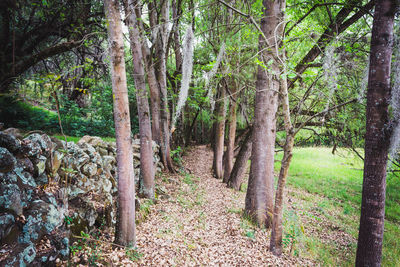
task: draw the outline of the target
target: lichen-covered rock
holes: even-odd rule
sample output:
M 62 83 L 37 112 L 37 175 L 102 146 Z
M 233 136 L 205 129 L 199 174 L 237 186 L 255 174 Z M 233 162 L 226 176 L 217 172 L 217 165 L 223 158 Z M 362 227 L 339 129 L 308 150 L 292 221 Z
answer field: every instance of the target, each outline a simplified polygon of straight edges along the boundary
M 67 166 L 77 171 L 85 164 L 90 161 L 90 156 L 81 149 L 78 145 L 72 142 L 68 142 L 67 144 L 67 148 L 68 154 L 66 158 L 66 162 L 65 162 Z
M 21 144 L 20 142 L 15 136 L 7 134 L 1 131 L 0 132 L 0 147 L 4 147 L 5 148 L 12 153 L 18 153 L 21 148 Z
M 49 157 L 51 150 L 52 152 L 53 146 L 53 142 L 52 142 L 50 137 L 44 134 L 43 134 L 34 133 L 23 139 L 23 141 L 29 144 L 33 144 L 31 145 L 36 147 L 31 151 L 35 153 L 30 153 L 30 156 L 34 156 L 38 154 L 40 154 L 46 157 Z
M 51 176 L 55 177 L 61 165 L 62 161 L 62 160 L 64 157 L 64 153 L 58 150 L 54 150 L 52 154 L 52 157 L 46 163 L 46 170 Z
M 0 184 L 0 208 L 2 208 L 8 211 L 12 214 L 14 214 L 18 216 L 22 214 L 23 208 L 23 204 L 21 200 L 21 192 L 19 188 L 16 184 Z
M 12 170 L 16 164 L 16 160 L 14 156 L 5 148 L 4 147 L 0 147 L 0 172 L 6 173 Z
M 107 148 L 107 143 L 100 138 L 101 137 L 93 136 L 86 136 L 88 135 L 84 136 L 79 140 L 77 144 L 79 145 L 84 144 L 88 144 L 92 146 L 92 147 L 96 147 Z
M 82 166 L 81 170 L 83 174 L 89 177 L 91 177 L 95 176 L 98 172 L 97 164 L 90 162 Z
M 82 231 L 89 232 L 94 228 L 101 225 L 112 226 L 116 220 L 117 175 L 116 148 L 115 142 L 106 142 L 98 137 L 85 136 L 76 144 L 72 142 L 66 142 L 51 138 L 44 134 L 32 133 L 21 141 L 5 133 L 0 136 L 0 242 L 16 243 L 5 262 L 0 262 L 0 266 L 7 264 L 11 266 L 18 265 L 22 266 L 29 265 L 37 266 L 44 265 L 54 265 L 54 260 L 59 257 L 68 255 L 69 231 L 78 236 Z M 134 151 L 133 160 L 136 184 L 140 176 L 140 140 L 133 140 L 132 145 Z M 158 169 L 160 165 L 158 153 L 159 148 L 153 141 L 154 159 L 154 164 Z M 50 244 L 46 249 L 40 248 L 45 239 Z M 51 193 L 46 191 L 48 187 L 52 188 Z M 68 218 L 69 226 L 63 221 Z
M 60 195 L 46 192 L 37 185 L 45 185 L 48 181 L 48 174 L 46 171 L 46 163 L 53 151 L 53 145 L 50 139 L 47 135 L 33 134 L 23 140 L 19 148 L 17 144 L 12 150 L 15 154 L 10 156 L 11 153 L 6 154 L 7 149 L 0 147 L 0 151 L 12 160 L 9 168 L 2 168 L 3 171 L 0 176 L 0 243 L 13 244 L 12 250 L 8 252 L 8 257 L 2 262 L 0 262 L 0 266 L 23 266 L 32 265 L 36 257 L 45 257 L 47 262 L 52 258 L 54 260 L 60 255 L 61 251 L 68 251 L 68 243 L 60 243 L 56 251 L 51 251 L 51 257 L 49 252 L 37 251 L 37 244 L 45 237 L 49 239 L 51 243 L 57 244 L 61 242 L 55 239 L 62 240 L 68 236 L 68 232 L 64 226 L 64 218 L 67 207 L 63 205 L 64 201 L 56 199 Z M 6 145 L 13 141 L 16 145 L 19 141 L 2 134 L 3 140 L 8 140 Z M 57 237 L 54 233 L 58 233 Z
M 2 239 L 7 236 L 10 232 L 14 223 L 15 223 L 15 219 L 13 215 L 9 214 L 5 214 L 0 216 L 0 240 L 4 240 Z
M 23 157 L 25 158 L 17 158 L 17 167 L 29 173 L 33 173 L 34 171 L 34 166 L 32 162 L 29 158 Z
M 2 130 L 3 133 L 14 136 L 16 138 L 21 140 L 23 138 L 22 134 L 20 130 L 16 128 L 9 128 Z

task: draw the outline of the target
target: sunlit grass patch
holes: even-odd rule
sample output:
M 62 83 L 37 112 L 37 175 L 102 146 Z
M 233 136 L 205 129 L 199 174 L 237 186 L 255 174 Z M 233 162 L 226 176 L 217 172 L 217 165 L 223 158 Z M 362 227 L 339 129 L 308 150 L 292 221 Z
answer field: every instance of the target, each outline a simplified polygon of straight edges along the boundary
M 356 241 L 358 233 L 363 177 L 363 163 L 354 153 L 344 149 L 339 149 L 334 155 L 329 147 L 308 147 L 306 148 L 295 148 L 287 182 L 290 187 L 307 192 L 301 193 L 292 192 L 293 196 L 304 201 L 303 211 L 308 216 L 320 217 L 319 219 L 327 219 L 342 230 L 351 235 Z M 400 180 L 390 173 L 387 178 L 386 217 L 383 250 L 382 266 L 400 266 Z M 305 242 L 309 254 L 314 258 L 320 261 L 326 266 L 339 265 L 343 266 L 353 265 L 355 256 L 356 244 L 351 244 L 346 249 L 348 253 L 343 254 L 334 243 L 324 243 L 316 237 L 306 235 Z M 279 172 L 280 162 L 275 163 L 275 171 Z M 276 159 L 280 160 L 283 154 L 278 152 Z

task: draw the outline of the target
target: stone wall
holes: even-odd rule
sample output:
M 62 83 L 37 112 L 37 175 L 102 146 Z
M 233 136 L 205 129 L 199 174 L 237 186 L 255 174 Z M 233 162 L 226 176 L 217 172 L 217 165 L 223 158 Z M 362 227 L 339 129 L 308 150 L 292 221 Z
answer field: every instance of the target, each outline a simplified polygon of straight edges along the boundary
M 61 255 L 67 256 L 69 252 L 69 237 L 71 233 L 79 235 L 81 231 L 87 232 L 93 227 L 103 225 L 112 226 L 115 222 L 115 206 L 117 186 L 116 163 L 116 150 L 115 143 L 103 141 L 100 137 L 85 136 L 77 143 L 70 142 L 66 143 L 42 133 L 33 133 L 23 138 L 14 129 L 8 129 L 0 132 L 0 243 L 2 252 L 0 258 L 0 265 L 16 265 L 31 264 L 35 265 L 50 264 Z M 140 175 L 140 150 L 139 140 L 133 140 L 135 180 L 137 185 Z M 159 148 L 154 142 L 153 147 L 155 156 L 154 163 L 159 172 L 162 166 L 158 156 Z

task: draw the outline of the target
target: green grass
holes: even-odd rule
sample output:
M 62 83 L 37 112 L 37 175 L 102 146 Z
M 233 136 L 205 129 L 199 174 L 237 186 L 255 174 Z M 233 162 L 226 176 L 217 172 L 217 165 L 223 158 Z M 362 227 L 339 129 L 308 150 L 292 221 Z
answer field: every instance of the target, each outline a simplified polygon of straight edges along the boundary
M 24 131 L 41 130 L 50 134 L 56 134 L 60 133 L 58 114 L 55 112 L 39 106 L 34 106 L 15 97 L 7 96 L 0 96 L 0 117 L 6 128 L 11 127 L 19 128 Z M 112 136 L 114 133 L 113 122 L 104 118 L 88 117 L 81 112 L 78 108 L 74 109 L 67 109 L 66 105 L 61 106 L 60 113 L 63 129 L 65 134 L 73 136 L 95 135 L 96 136 Z
M 296 148 L 293 153 L 293 157 L 289 172 L 289 176 L 287 182 L 289 186 L 304 190 L 323 199 L 318 199 L 318 204 L 308 208 L 316 210 L 320 214 L 341 227 L 342 229 L 356 238 L 358 233 L 361 199 L 363 171 L 363 162 L 353 154 L 344 149 L 340 149 L 333 155 L 330 148 L 318 147 L 310 147 L 306 148 Z M 390 174 L 388 177 L 387 187 L 386 214 L 382 266 L 400 266 L 400 182 L 398 178 Z M 354 261 L 355 250 L 355 246 L 351 248 L 352 252 L 347 258 L 336 261 L 332 260 L 335 256 L 327 257 L 332 253 L 336 253 L 332 246 L 323 245 L 317 240 L 313 240 L 308 237 L 306 242 L 311 254 L 315 254 L 315 258 L 321 261 L 327 266 L 338 264 L 341 265 L 352 265 Z M 276 162 L 274 170 L 279 171 L 280 163 Z M 310 201 L 313 196 L 305 196 L 304 201 Z M 341 213 L 332 215 L 332 210 L 340 210 Z M 283 157 L 281 152 L 275 158 L 279 160 Z
M 70 136 L 66 136 L 67 142 L 72 142 L 77 143 L 81 138 L 82 137 Z M 65 139 L 63 135 L 54 135 L 52 136 L 60 140 L 65 141 Z
M 71 136 L 66 136 L 67 142 L 72 142 L 76 143 L 83 137 Z M 101 137 L 101 139 L 107 142 L 115 142 L 115 138 L 113 137 Z M 63 135 L 56 134 L 58 135 L 53 135 L 53 137 L 57 138 L 57 139 L 65 141 L 65 139 Z

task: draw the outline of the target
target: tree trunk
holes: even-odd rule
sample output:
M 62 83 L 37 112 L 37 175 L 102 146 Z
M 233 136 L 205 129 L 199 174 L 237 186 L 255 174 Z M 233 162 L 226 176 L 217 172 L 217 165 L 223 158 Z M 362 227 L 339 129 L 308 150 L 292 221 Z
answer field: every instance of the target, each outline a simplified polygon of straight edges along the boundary
M 146 66 L 147 78 L 150 91 L 150 101 L 151 105 L 150 105 L 152 120 L 151 127 L 152 125 L 152 137 L 155 142 L 159 145 L 161 145 L 161 138 L 160 115 L 160 93 L 154 68 L 153 62 L 151 58 L 151 53 L 146 54 L 146 58 L 145 62 Z
M 284 148 L 284 155 L 281 164 L 278 183 L 275 200 L 275 204 L 273 218 L 271 235 L 270 242 L 270 250 L 274 255 L 279 256 L 282 254 L 282 224 L 283 210 L 284 194 L 284 190 L 288 173 L 289 168 L 292 157 L 292 153 L 294 144 L 294 139 L 293 132 L 287 133 L 286 142 Z
M 181 87 L 180 86 L 180 82 L 181 81 L 177 80 L 177 76 L 182 73 L 182 69 L 183 59 L 182 54 L 180 49 L 180 45 L 179 30 L 178 26 L 181 14 L 182 13 L 181 8 L 181 0 L 178 0 L 178 3 L 176 3 L 176 0 L 172 0 L 172 17 L 174 22 L 173 27 L 173 32 L 172 36 L 174 43 L 175 60 L 176 70 L 174 74 L 174 78 L 175 78 L 177 84 L 177 88 Z
M 127 24 L 129 32 L 130 42 L 132 54 L 133 66 L 133 75 L 137 94 L 136 96 L 139 120 L 140 146 L 140 157 L 141 181 L 140 192 L 141 196 L 152 199 L 154 199 L 154 166 L 153 162 L 152 139 L 150 119 L 150 113 L 146 86 L 145 81 L 145 75 L 142 49 L 142 45 L 140 41 L 141 36 L 138 28 L 137 19 L 134 8 L 138 3 L 133 0 L 125 0 L 127 15 Z
M 160 26 L 155 46 L 156 48 L 156 55 L 155 55 L 157 59 L 155 63 L 156 65 L 156 74 L 159 90 L 160 88 L 160 111 L 161 145 L 161 160 L 164 166 L 165 170 L 168 170 L 172 172 L 175 172 L 170 154 L 170 142 L 169 119 L 168 100 L 167 96 L 166 55 L 166 48 L 168 40 L 168 33 L 167 24 L 169 13 L 168 5 L 168 1 L 163 1 L 161 8 L 161 13 Z
M 393 39 L 393 28 L 396 5 L 394 0 L 384 0 L 376 2 L 373 24 L 371 41 L 370 64 L 367 97 L 366 129 L 365 146 L 364 175 L 362 197 L 360 225 L 356 258 L 356 266 L 381 266 L 381 261 L 382 245 L 384 229 L 386 178 L 386 170 L 390 140 L 389 132 L 387 127 L 389 120 L 389 111 L 388 107 L 391 94 L 390 75 Z
M 116 229 L 116 243 L 126 246 L 130 245 L 135 246 L 135 191 L 133 162 L 130 119 L 124 56 L 124 48 L 123 35 L 120 15 L 119 4 L 118 0 L 104 0 L 106 17 L 108 21 L 108 30 L 110 50 L 110 54 L 114 107 L 114 115 L 116 138 L 117 151 L 118 185 L 118 217 Z
M 225 121 L 225 106 L 224 102 L 225 94 L 225 88 L 220 85 L 219 88 L 220 92 L 220 96 L 216 104 L 215 111 L 216 116 L 215 121 L 216 119 L 215 126 L 215 137 L 214 135 L 215 140 L 214 151 L 213 166 L 214 174 L 217 179 L 223 179 L 223 167 L 222 162 L 223 164 L 224 143 Z
M 286 78 L 281 79 L 281 88 L 282 108 L 285 128 L 286 134 L 286 139 L 284 147 L 284 153 L 281 165 L 275 199 L 274 213 L 272 227 L 270 242 L 270 249 L 274 255 L 279 256 L 282 254 L 282 221 L 283 213 L 284 191 L 285 186 L 289 168 L 292 157 L 292 153 L 294 145 L 294 138 L 296 133 L 293 128 L 291 121 L 290 114 L 289 98 L 288 91 L 287 82 Z M 280 49 L 284 51 L 283 52 L 281 57 L 284 61 L 283 64 L 284 74 L 287 74 L 285 62 L 284 49 Z M 285 77 L 287 75 L 282 75 Z
M 251 137 L 252 135 L 251 130 L 246 134 L 246 136 L 243 142 L 238 155 L 235 161 L 235 163 L 232 169 L 228 182 L 228 187 L 233 188 L 236 190 L 240 190 L 241 185 L 243 177 L 247 169 L 248 160 L 249 160 L 251 154 L 252 142 Z
M 224 169 L 224 173 L 223 182 L 226 183 L 228 182 L 233 166 L 234 153 L 235 143 L 236 129 L 237 119 L 236 115 L 237 103 L 236 98 L 232 95 L 230 99 L 229 116 L 229 126 L 228 141 L 227 145 Z M 235 81 L 232 82 L 233 86 L 232 89 L 230 93 L 231 94 L 233 95 L 236 91 L 236 86 Z
M 150 101 L 151 119 L 152 119 L 151 123 L 152 137 L 155 142 L 159 145 L 161 145 L 161 139 L 160 116 L 160 90 L 158 86 L 156 74 L 155 73 L 154 64 L 151 51 L 145 38 L 143 36 L 142 48 L 142 52 L 145 68 L 147 75 L 147 80 L 150 92 Z M 135 8 L 137 19 L 138 26 L 141 32 L 142 37 L 145 30 L 141 17 L 140 9 L 138 5 L 136 5 Z M 150 11 L 150 26 L 153 28 L 156 22 L 155 10 Z M 149 10 L 151 6 L 150 4 Z
M 256 87 L 255 108 L 255 113 L 253 131 L 253 139 L 250 174 L 245 206 L 245 212 L 257 222 L 261 226 L 270 227 L 272 222 L 274 183 L 274 157 L 276 130 L 276 116 L 278 104 L 279 81 L 280 71 L 280 64 L 275 53 L 280 47 L 277 47 L 279 40 L 274 39 L 282 37 L 283 27 L 279 27 L 283 19 L 283 12 L 285 5 L 285 0 L 273 1 L 264 0 L 263 3 L 264 8 L 263 13 L 264 15 L 261 21 L 261 27 L 262 33 L 259 38 L 259 50 L 263 51 L 260 56 L 264 66 L 269 66 L 267 70 L 262 66 L 258 67 Z
M 192 129 L 193 131 L 197 128 L 195 124 L 198 116 L 200 114 L 201 110 L 202 107 L 200 105 L 200 107 L 197 111 L 193 119 L 191 124 L 188 126 L 187 127 L 185 137 L 185 146 L 189 146 L 192 138 L 191 139 Z M 195 135 L 196 137 L 196 132 Z

